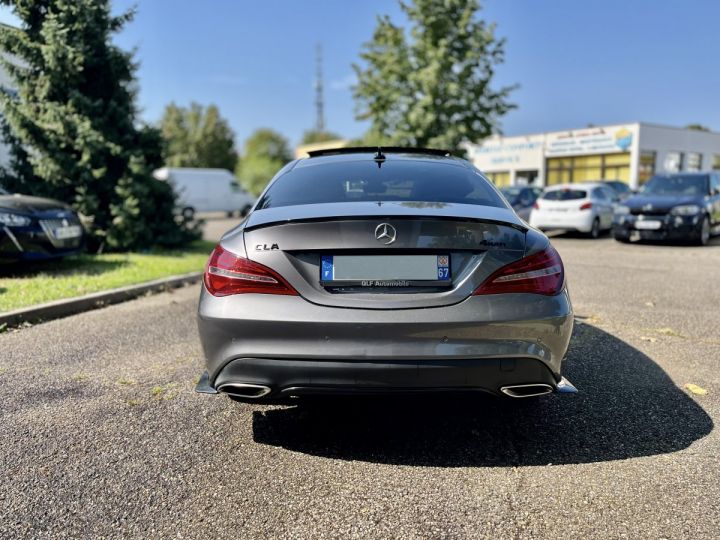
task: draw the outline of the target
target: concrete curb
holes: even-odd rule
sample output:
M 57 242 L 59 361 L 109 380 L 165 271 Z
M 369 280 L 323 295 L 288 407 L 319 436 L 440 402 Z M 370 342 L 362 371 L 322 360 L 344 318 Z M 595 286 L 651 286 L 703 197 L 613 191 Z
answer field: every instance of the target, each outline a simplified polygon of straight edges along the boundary
M 16 310 L 0 314 L 0 328 L 17 326 L 25 322 L 31 322 L 46 321 L 130 300 L 149 292 L 159 292 L 179 287 L 199 281 L 203 275 L 202 271 L 172 276 L 125 287 L 94 293 L 79 297 L 60 300 Z

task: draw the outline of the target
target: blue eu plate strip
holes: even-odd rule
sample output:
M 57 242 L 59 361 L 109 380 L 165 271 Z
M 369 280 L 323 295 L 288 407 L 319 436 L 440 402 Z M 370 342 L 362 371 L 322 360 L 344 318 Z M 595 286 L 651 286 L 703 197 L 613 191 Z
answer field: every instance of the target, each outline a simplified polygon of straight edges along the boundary
M 333 256 L 329 255 L 323 255 L 321 258 L 321 273 L 323 281 L 333 281 L 334 277 Z
M 450 279 L 450 259 L 449 255 L 438 255 L 437 260 L 438 280 L 446 281 Z

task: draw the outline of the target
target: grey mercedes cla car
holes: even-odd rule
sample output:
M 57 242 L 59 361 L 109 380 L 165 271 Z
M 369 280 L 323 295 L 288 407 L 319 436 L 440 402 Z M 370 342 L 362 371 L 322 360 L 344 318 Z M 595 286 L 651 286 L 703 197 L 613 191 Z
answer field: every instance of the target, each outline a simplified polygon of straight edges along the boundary
M 310 394 L 484 391 L 514 397 L 531 397 L 553 392 L 575 392 L 575 388 L 560 375 L 572 331 L 573 317 L 562 261 L 546 236 L 531 228 L 516 215 L 493 185 L 469 163 L 438 150 L 389 148 L 348 148 L 309 153 L 311 157 L 290 162 L 273 178 L 245 221 L 223 237 L 207 263 L 198 312 L 199 330 L 208 366 L 195 390 L 206 393 L 225 393 L 238 400 L 265 401 Z

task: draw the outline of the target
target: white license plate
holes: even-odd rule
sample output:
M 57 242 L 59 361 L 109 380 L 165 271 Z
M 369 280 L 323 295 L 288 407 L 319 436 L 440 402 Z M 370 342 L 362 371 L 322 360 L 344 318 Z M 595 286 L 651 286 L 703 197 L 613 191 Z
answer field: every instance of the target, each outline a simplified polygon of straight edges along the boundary
M 662 222 L 654 220 L 647 220 L 645 221 L 636 221 L 634 225 L 636 229 L 641 230 L 659 230 L 662 226 Z
M 440 255 L 359 255 L 337 256 L 323 255 L 321 262 L 321 282 L 358 282 L 362 285 L 380 286 L 387 281 L 396 281 L 405 282 L 409 285 L 416 282 L 441 282 L 450 283 L 450 257 L 446 254 Z
M 71 225 L 69 226 L 61 227 L 54 229 L 53 233 L 55 238 L 59 240 L 69 239 L 72 238 L 76 238 L 82 235 L 82 230 L 81 226 L 77 225 Z

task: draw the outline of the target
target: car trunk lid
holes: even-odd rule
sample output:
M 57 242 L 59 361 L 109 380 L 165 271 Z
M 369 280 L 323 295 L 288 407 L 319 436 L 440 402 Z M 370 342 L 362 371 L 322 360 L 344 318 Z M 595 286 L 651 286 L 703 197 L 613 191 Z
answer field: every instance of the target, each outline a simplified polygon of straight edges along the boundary
M 376 203 L 355 202 L 275 208 L 253 212 L 245 226 L 244 247 L 247 257 L 277 271 L 308 301 L 326 306 L 378 309 L 421 308 L 448 305 L 462 301 L 495 270 L 523 256 L 525 249 L 525 233 L 527 226 L 510 210 L 474 205 L 436 203 Z M 323 257 L 356 257 L 348 260 L 360 261 L 370 257 L 416 257 L 402 260 L 400 264 L 417 261 L 427 262 L 429 256 L 449 256 L 449 281 L 440 283 L 419 282 L 395 283 L 390 280 L 377 283 L 329 283 L 322 278 Z M 389 237 L 379 238 L 378 228 L 386 226 L 392 231 L 393 240 L 388 242 Z M 380 265 L 397 263 L 398 259 L 375 259 Z

